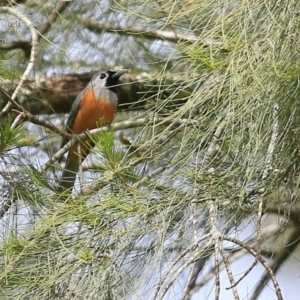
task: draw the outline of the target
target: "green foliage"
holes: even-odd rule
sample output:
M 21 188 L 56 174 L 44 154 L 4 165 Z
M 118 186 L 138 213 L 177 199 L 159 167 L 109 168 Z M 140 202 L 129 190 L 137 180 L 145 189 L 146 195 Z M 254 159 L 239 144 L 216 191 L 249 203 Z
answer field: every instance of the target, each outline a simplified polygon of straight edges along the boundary
M 2 246 L 2 255 L 4 254 L 9 257 L 12 256 L 14 256 L 20 253 L 24 250 L 25 246 L 15 235 L 11 235 L 9 239 L 4 242 Z
M 113 133 L 114 132 L 105 132 L 101 134 L 100 134 L 97 140 L 97 144 L 99 148 L 100 152 L 106 160 L 108 167 L 109 165 L 113 171 L 116 167 L 120 162 L 123 156 L 122 152 L 116 150 L 115 145 L 115 137 Z
M 1 123 L 0 132 L 0 155 L 4 153 L 5 151 L 9 151 L 11 149 L 10 148 L 22 145 L 26 144 L 25 143 L 23 138 L 24 134 L 24 131 L 22 130 L 22 126 L 19 126 L 11 130 L 11 126 L 12 122 L 10 117 L 8 115 L 8 118 Z

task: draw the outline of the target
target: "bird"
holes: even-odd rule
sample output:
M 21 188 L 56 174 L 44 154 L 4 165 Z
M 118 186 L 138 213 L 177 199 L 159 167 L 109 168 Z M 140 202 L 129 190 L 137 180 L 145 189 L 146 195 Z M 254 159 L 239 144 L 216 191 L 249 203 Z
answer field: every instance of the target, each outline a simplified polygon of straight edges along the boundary
M 118 102 L 117 91 L 117 86 L 119 82 L 119 78 L 129 70 L 123 69 L 118 71 L 106 71 L 100 70 L 95 74 L 87 85 L 78 95 L 72 105 L 69 116 L 66 123 L 65 130 L 68 133 L 75 134 L 79 134 L 83 132 L 97 128 L 101 126 L 111 124 L 117 111 Z M 89 139 L 85 141 L 76 143 L 69 150 L 66 162 L 62 174 L 59 185 L 59 190 L 72 190 L 80 164 L 86 157 L 94 146 L 94 143 Z M 61 145 L 61 148 L 69 141 L 63 137 Z M 80 157 L 78 153 L 78 143 L 80 143 Z

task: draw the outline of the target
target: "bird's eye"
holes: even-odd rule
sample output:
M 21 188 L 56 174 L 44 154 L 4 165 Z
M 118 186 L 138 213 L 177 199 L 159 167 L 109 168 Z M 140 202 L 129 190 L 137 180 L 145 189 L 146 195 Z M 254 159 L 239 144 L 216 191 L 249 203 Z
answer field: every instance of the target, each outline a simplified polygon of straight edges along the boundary
M 100 79 L 104 79 L 106 76 L 105 72 L 104 74 L 103 72 L 100 76 Z

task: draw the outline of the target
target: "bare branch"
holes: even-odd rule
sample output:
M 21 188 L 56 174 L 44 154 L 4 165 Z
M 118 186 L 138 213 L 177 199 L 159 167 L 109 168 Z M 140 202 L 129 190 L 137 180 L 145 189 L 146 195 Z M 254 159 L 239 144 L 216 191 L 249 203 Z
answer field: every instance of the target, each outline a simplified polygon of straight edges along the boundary
M 152 300 L 156 299 L 160 290 L 164 283 L 167 279 L 170 273 L 177 263 L 182 260 L 183 257 L 192 250 L 197 247 L 198 243 L 210 237 L 210 234 L 206 234 L 201 237 L 200 237 L 195 241 L 192 244 L 179 254 L 177 258 L 173 260 L 168 269 L 158 284 L 153 297 Z M 207 249 L 211 247 L 212 245 L 212 241 L 209 241 L 204 245 L 197 251 L 188 259 L 185 262 L 173 275 L 163 291 L 162 294 L 158 299 L 163 299 L 165 294 L 175 281 L 188 265 L 195 261 L 200 257 L 201 257 L 201 253 L 207 251 Z
M 264 267 L 268 273 L 273 283 L 277 297 L 278 300 L 283 300 L 283 299 L 280 287 L 276 278 L 274 272 L 270 266 L 268 264 L 261 256 L 257 254 L 257 251 L 250 247 L 246 244 L 242 242 L 241 241 L 226 235 L 225 236 L 224 234 L 223 239 L 231 242 L 236 244 L 245 249 L 259 261 Z
M 52 25 L 56 20 L 57 18 L 66 8 L 69 5 L 70 1 L 60 1 L 57 6 L 57 7 L 53 9 L 48 18 L 46 22 L 41 25 L 37 30 L 38 35 L 37 37 L 37 41 L 38 43 L 43 36 L 43 35 L 48 32 Z M 29 57 L 31 50 L 33 44 L 27 41 L 12 41 L 14 42 L 0 44 L 0 49 L 5 50 L 21 49 L 25 52 L 25 57 Z
M 126 28 L 107 23 L 105 24 L 101 24 L 97 22 L 93 21 L 89 19 L 80 18 L 79 20 L 84 27 L 96 33 L 110 32 L 125 35 L 130 35 L 139 36 L 146 39 L 153 40 L 160 39 L 176 43 L 180 41 L 185 42 L 193 43 L 199 40 L 195 37 L 184 35 L 178 34 L 174 32 L 170 31 L 156 30 L 146 31 L 141 29 L 133 28 Z
M 157 168 L 150 173 L 146 176 L 145 176 L 139 181 L 134 184 L 133 187 L 138 187 L 143 184 L 143 183 L 148 181 L 152 179 L 154 177 L 161 173 L 165 170 L 166 170 L 168 166 L 166 165 L 162 165 L 164 166 L 161 166 Z
M 220 263 L 220 242 L 221 234 L 218 228 L 217 223 L 218 217 L 216 203 L 215 205 L 214 201 L 210 201 L 209 206 L 209 214 L 211 231 L 211 235 L 214 243 L 214 247 L 215 251 L 214 252 L 215 272 L 215 300 L 219 299 L 220 295 L 220 267 L 219 269 Z
M 26 69 L 21 78 L 12 96 L 11 97 L 12 100 L 16 100 L 16 99 L 21 88 L 24 82 L 29 75 L 32 70 L 34 66 L 36 53 L 38 44 L 38 36 L 36 31 L 31 21 L 25 16 L 16 10 L 12 8 L 8 7 L 0 7 L 0 12 L 4 13 L 11 14 L 19 18 L 29 29 L 31 33 L 32 40 L 31 43 L 32 47 L 31 48 L 31 52 L 29 62 Z M 5 114 L 10 110 L 12 106 L 11 102 L 9 102 L 3 109 L 0 113 L 0 116 Z
M 187 280 L 183 294 L 183 300 L 185 300 L 189 299 L 190 289 L 191 291 L 191 285 L 195 282 L 196 278 L 195 274 L 196 266 L 197 263 L 195 262 L 192 266 Z M 196 205 L 195 203 L 191 203 L 192 216 L 193 232 L 193 240 L 196 241 L 197 239 L 198 234 L 197 231 L 197 224 L 198 222 L 196 216 Z
M 272 269 L 275 274 L 283 264 L 290 256 L 293 252 L 298 246 L 300 242 L 299 237 L 299 230 L 296 226 L 292 232 L 289 238 L 285 243 L 284 249 L 281 249 L 283 250 L 277 252 L 272 259 L 273 259 L 273 263 L 272 263 L 270 268 Z M 263 289 L 266 285 L 268 282 L 270 278 L 270 274 L 267 270 L 263 276 L 260 280 L 255 289 L 252 295 L 251 300 L 259 299 L 258 298 Z
M 55 126 L 49 122 L 42 120 L 23 109 L 21 105 L 16 101 L 9 97 L 5 91 L 1 91 L 8 96 L 7 97 L 11 103 L 12 104 L 20 110 L 22 110 L 22 111 L 15 110 L 12 110 L 18 113 L 18 115 L 11 126 L 11 129 L 16 128 L 18 124 L 22 122 L 23 120 L 32 122 L 33 124 L 40 125 L 54 132 L 59 134 L 64 137 L 68 139 L 71 138 L 71 134 L 69 134 L 65 132 L 60 130 Z
M 210 269 L 205 277 L 199 283 L 195 284 L 195 285 L 190 292 L 190 296 L 208 283 L 208 281 L 215 277 L 215 266 Z M 235 262 L 248 252 L 247 251 L 247 250 L 243 248 L 240 249 L 236 251 L 230 251 L 230 255 L 227 262 L 231 263 Z M 262 233 L 265 235 L 277 234 L 273 232 L 276 230 L 276 225 L 272 224 L 263 228 L 264 232 Z M 255 244 L 256 240 L 256 237 L 253 237 L 253 238 L 247 241 L 247 246 L 251 247 Z M 224 263 L 220 265 L 220 270 L 222 270 L 226 267 Z M 231 288 L 232 287 L 228 287 L 227 289 Z
M 215 277 L 216 267 L 214 266 L 215 267 L 211 268 L 207 275 L 200 281 L 202 282 L 197 283 L 190 292 L 190 296 L 197 292 L 198 291 L 204 286 L 212 279 Z M 248 252 L 244 249 L 240 249 L 240 250 L 233 254 L 232 253 L 228 259 L 229 263 L 235 262 L 237 260 L 246 254 Z M 220 269 L 221 270 L 223 270 L 225 268 L 225 264 L 221 264 Z
M 13 41 L 9 43 L 0 43 L 0 49 L 3 50 L 7 51 L 11 50 L 20 49 L 24 52 L 26 58 L 28 58 L 30 57 L 31 49 L 31 43 L 27 41 Z
M 115 131 L 121 129 L 133 128 L 141 126 L 151 122 L 150 118 L 142 118 L 144 119 L 133 120 L 129 120 L 110 125 L 111 126 L 104 126 L 90 131 L 82 133 L 78 135 L 73 135 L 74 137 L 63 147 L 44 165 L 43 169 L 44 171 L 48 169 L 53 163 L 61 158 L 68 150 L 70 148 L 77 142 L 80 141 L 85 141 L 88 137 L 88 135 L 92 135 L 90 136 L 96 135 L 102 132 L 105 132 L 109 130 L 113 130 Z M 159 122 L 163 121 L 163 118 L 153 118 L 155 119 L 151 121 L 153 122 Z
M 25 2 L 25 0 L 0 0 L 0 6 L 13 5 L 19 4 Z
M 220 243 L 220 239 L 222 235 L 218 228 L 218 221 L 217 206 L 214 200 L 210 199 L 209 202 L 209 219 L 211 231 L 211 235 L 215 246 L 214 256 L 215 268 L 215 299 L 219 299 L 220 295 L 220 260 L 219 262 L 221 248 Z M 203 164 L 204 166 L 208 165 L 213 158 L 219 150 L 220 147 L 217 143 L 219 139 L 223 136 L 226 124 L 231 115 L 228 111 L 224 119 L 217 128 L 212 139 L 210 143 L 203 159 Z
M 50 130 L 51 131 L 58 134 L 67 139 L 69 139 L 73 136 L 72 135 L 64 131 L 59 130 L 56 126 L 49 122 L 44 120 L 39 119 L 39 118 L 34 116 L 28 112 L 26 111 L 21 112 L 16 110 L 13 110 L 19 113 L 18 117 L 16 118 L 19 118 L 25 121 L 29 121 L 34 124 L 39 125 Z M 11 127 L 16 127 L 15 120 L 13 124 Z
M 221 254 L 223 258 L 223 260 L 228 277 L 232 287 L 234 299 L 239 300 L 240 298 L 237 291 L 236 286 L 236 284 L 234 280 L 233 275 L 229 261 L 229 256 L 222 251 L 221 250 Z
M 56 20 L 59 15 L 64 11 L 71 2 L 69 1 L 60 1 L 57 6 L 53 9 L 48 18 L 47 21 L 40 26 L 37 31 L 38 31 L 39 35 L 38 40 L 40 40 L 43 35 L 48 32 L 52 25 Z
M 270 173 L 272 169 L 273 153 L 274 153 L 278 135 L 279 129 L 278 111 L 279 107 L 277 103 L 275 103 L 273 107 L 273 120 L 272 133 L 267 153 L 265 160 L 265 168 L 263 172 L 262 179 L 262 189 L 265 190 L 266 182 L 267 178 Z M 260 252 L 260 244 L 262 235 L 261 232 L 261 224 L 264 206 L 264 201 L 262 196 L 260 196 L 259 199 L 258 211 L 257 220 L 257 253 L 259 256 Z
M 198 123 L 192 120 L 184 119 L 179 120 L 175 122 L 171 119 L 167 119 L 160 117 L 147 117 L 149 118 L 144 118 L 132 120 L 128 120 L 113 124 L 109 126 L 105 126 L 95 129 L 88 131 L 88 134 L 85 132 L 78 135 L 73 135 L 74 137 L 62 148 L 44 165 L 43 170 L 47 170 L 51 165 L 62 157 L 68 150 L 71 147 L 78 141 L 84 141 L 90 136 L 98 135 L 99 133 L 108 131 L 109 129 L 114 131 L 124 129 L 140 127 L 149 123 L 153 124 L 162 125 L 172 124 L 183 125 L 181 124 L 190 125 Z

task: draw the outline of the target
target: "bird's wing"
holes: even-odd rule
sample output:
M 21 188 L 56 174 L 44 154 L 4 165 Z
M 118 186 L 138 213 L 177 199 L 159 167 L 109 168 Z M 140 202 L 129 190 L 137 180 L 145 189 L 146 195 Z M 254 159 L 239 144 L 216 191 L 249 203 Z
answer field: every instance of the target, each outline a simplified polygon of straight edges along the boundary
M 79 111 L 81 103 L 81 101 L 88 87 L 87 87 L 79 93 L 72 105 L 71 110 L 66 123 L 65 130 L 67 133 L 71 133 L 74 122 Z M 62 141 L 60 149 L 61 148 L 68 142 L 68 139 L 63 138 Z

